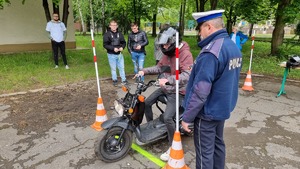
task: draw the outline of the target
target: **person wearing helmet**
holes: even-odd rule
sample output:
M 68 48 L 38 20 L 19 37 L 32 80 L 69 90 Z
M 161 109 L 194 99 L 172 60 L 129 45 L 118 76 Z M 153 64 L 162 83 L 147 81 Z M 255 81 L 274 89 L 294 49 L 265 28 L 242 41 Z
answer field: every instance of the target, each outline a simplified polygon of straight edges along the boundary
M 160 87 L 151 94 L 145 101 L 145 112 L 146 120 L 149 121 L 153 120 L 152 106 L 158 98 L 159 96 L 163 95 L 167 97 L 167 102 L 165 110 L 163 114 L 163 122 L 167 125 L 169 146 L 171 147 L 174 133 L 175 133 L 175 123 L 173 119 L 175 115 L 176 111 L 176 56 L 175 52 L 176 46 L 176 32 L 178 31 L 171 27 L 169 27 L 164 30 L 159 39 L 159 42 L 163 56 L 156 66 L 145 68 L 138 72 L 138 76 L 143 76 L 146 74 L 160 74 L 162 66 L 169 66 L 171 70 L 170 72 L 162 74 L 162 78 L 159 79 L 159 83 Z M 184 41 L 179 43 L 179 94 L 179 102 L 180 104 L 185 94 L 186 85 L 190 76 L 191 71 L 191 67 L 193 64 L 193 58 L 190 49 L 189 45 Z M 168 161 L 169 158 L 170 148 L 160 156 L 161 160 Z M 165 84 L 168 82 L 168 85 Z
M 161 46 L 160 48 L 161 45 L 159 43 L 159 38 L 164 30 L 169 27 L 171 26 L 168 24 L 163 24 L 161 25 L 160 26 L 160 31 L 156 38 L 155 37 L 154 44 L 154 54 L 156 62 L 156 66 L 162 57 L 163 55 L 163 54 L 161 50 Z

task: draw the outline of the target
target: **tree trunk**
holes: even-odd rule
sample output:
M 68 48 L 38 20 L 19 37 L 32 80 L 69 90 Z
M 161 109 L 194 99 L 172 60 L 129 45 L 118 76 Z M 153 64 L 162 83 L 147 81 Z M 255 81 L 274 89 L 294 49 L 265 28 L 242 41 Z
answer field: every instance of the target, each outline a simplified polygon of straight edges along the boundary
M 155 13 L 153 14 L 152 25 L 152 37 L 156 37 L 157 36 L 156 31 L 156 24 L 157 14 Z
M 141 9 L 142 8 L 141 5 L 142 5 L 141 0 L 137 0 L 137 6 L 138 4 L 137 9 L 138 9 L 137 12 L 138 18 L 137 16 L 137 21 L 136 21 L 139 27 L 140 27 L 141 21 L 141 12 L 142 14 Z
M 89 0 L 90 6 L 91 22 L 90 20 L 91 28 L 91 30 L 92 28 L 94 32 L 95 30 L 94 23 L 94 19 L 93 15 L 94 17 L 93 11 L 93 7 L 92 0 Z
M 53 4 L 53 13 L 57 13 L 60 17 L 59 12 L 59 5 L 54 3 Z
M 49 8 L 48 1 L 47 0 L 43 0 L 43 6 L 46 18 L 46 19 L 48 23 L 51 19 L 51 16 Z
M 198 1 L 199 0 L 195 0 L 196 7 L 196 11 L 199 12 L 200 12 L 200 9 Z
M 211 10 L 215 10 L 217 8 L 218 0 L 210 0 Z
M 228 33 L 230 33 L 232 29 L 233 24 L 232 17 L 233 8 L 231 5 L 229 12 L 229 14 L 227 18 L 227 25 L 226 23 L 227 27 L 226 28 Z
M 102 34 L 103 36 L 106 31 L 105 15 L 105 5 L 104 0 L 102 0 Z
M 282 46 L 284 35 L 284 25 L 285 27 L 284 18 L 284 14 L 283 12 L 287 6 L 291 3 L 291 0 L 281 0 L 278 5 L 278 7 L 276 12 L 276 16 L 275 27 L 272 34 L 271 49 L 271 55 L 277 55 L 278 53 L 278 49 L 281 44 Z
M 81 6 L 81 2 L 78 1 L 80 0 L 77 0 L 78 9 L 81 22 L 81 29 L 82 27 L 81 32 L 84 36 L 86 34 L 86 30 L 85 23 L 82 12 Z
M 179 32 L 181 36 L 184 36 L 184 30 L 185 26 L 184 22 L 185 23 L 184 21 L 184 17 L 186 4 L 186 0 L 183 0 L 181 4 L 180 14 L 180 18 L 179 23 L 180 23 L 179 28 Z
M 134 22 L 138 22 L 137 21 L 136 15 L 137 17 L 136 8 L 136 2 L 137 1 L 133 0 L 133 4 L 134 12 Z
M 68 12 L 69 4 L 69 0 L 64 0 L 63 9 L 63 20 L 62 21 L 65 25 L 67 27 L 69 11 Z
M 282 21 L 282 17 L 278 18 L 277 16 L 276 18 L 275 29 L 274 29 L 272 34 L 271 49 L 271 54 L 273 55 L 277 55 L 278 53 L 278 49 L 281 44 L 282 46 L 284 34 L 284 28 L 285 24 Z
M 249 35 L 248 33 L 249 37 L 252 37 L 252 35 L 254 23 L 251 23 L 249 27 Z
M 205 10 L 205 6 L 206 0 L 200 0 L 200 12 L 204 12 Z

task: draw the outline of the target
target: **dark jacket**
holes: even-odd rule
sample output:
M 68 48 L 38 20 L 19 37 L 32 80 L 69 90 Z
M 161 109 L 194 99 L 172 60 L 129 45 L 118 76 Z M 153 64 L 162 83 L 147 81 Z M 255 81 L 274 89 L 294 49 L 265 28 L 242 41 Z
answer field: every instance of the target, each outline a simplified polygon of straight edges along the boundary
M 143 70 L 145 74 L 158 74 L 160 71 L 161 66 L 170 66 L 171 70 L 171 73 L 165 73 L 164 72 L 163 77 L 169 80 L 170 85 L 166 85 L 161 87 L 165 93 L 176 93 L 176 57 L 174 52 L 174 56 L 169 57 L 171 56 L 164 55 L 156 66 L 145 68 Z M 186 86 L 190 76 L 191 70 L 191 68 L 193 64 L 193 59 L 192 54 L 191 54 L 189 45 L 185 42 L 182 42 L 182 46 L 179 50 L 179 93 L 183 95 L 185 95 L 186 90 Z
M 118 32 L 113 32 L 110 30 L 109 30 L 104 34 L 103 39 L 103 46 L 107 51 L 107 53 L 112 54 L 120 54 L 120 52 L 114 52 L 114 48 L 118 48 L 122 47 L 124 50 L 126 46 L 126 42 L 122 33 L 117 31 Z
M 207 120 L 224 120 L 229 118 L 231 113 L 236 106 L 238 95 L 239 79 L 242 62 L 242 55 L 239 49 L 229 37 L 227 31 L 223 29 L 212 34 L 197 44 L 202 48 L 201 52 L 196 59 L 194 63 L 189 81 L 187 86 L 187 90 L 184 103 L 185 111 L 183 115 L 183 122 L 192 123 L 196 117 Z
M 146 33 L 144 31 L 140 31 L 140 30 L 136 33 L 131 32 L 128 36 L 128 49 L 129 53 L 134 52 L 141 53 L 145 53 L 146 55 L 145 46 L 148 45 L 148 41 Z M 135 48 L 137 45 L 141 45 L 141 49 L 140 50 L 136 50 Z

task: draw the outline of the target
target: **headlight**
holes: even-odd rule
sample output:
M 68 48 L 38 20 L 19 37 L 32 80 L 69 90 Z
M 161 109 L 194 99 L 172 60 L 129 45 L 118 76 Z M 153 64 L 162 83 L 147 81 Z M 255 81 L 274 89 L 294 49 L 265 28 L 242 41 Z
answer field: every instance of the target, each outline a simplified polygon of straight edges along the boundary
M 121 104 L 116 100 L 114 101 L 114 105 L 116 112 L 120 115 L 118 116 L 122 116 L 124 111 L 124 108 L 122 104 Z

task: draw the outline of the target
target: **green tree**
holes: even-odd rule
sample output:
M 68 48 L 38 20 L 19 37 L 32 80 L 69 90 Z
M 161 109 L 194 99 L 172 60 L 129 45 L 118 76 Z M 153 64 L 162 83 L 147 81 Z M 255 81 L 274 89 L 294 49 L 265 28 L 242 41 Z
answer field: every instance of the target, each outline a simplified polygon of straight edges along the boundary
M 73 12 L 75 21 L 80 21 L 82 29 L 81 28 L 82 34 L 84 34 L 85 35 L 87 30 L 86 28 L 87 16 L 89 12 L 89 1 L 83 0 L 72 0 L 73 4 Z
M 268 0 L 244 0 L 238 2 L 235 7 L 236 12 L 235 14 L 242 19 L 247 21 L 250 23 L 250 27 L 249 36 L 252 36 L 253 25 L 265 20 L 270 19 L 272 12 L 271 12 L 273 7 L 270 5 L 270 1 Z
M 3 9 L 5 4 L 10 4 L 10 1 L 8 0 L 0 0 L 0 9 Z
M 295 18 L 299 18 L 300 5 L 300 1 L 296 0 L 271 0 L 272 4 L 275 6 L 277 6 L 275 13 L 275 27 L 272 34 L 271 49 L 271 55 L 278 55 L 279 53 L 279 47 L 283 44 L 284 32 L 284 28 L 287 23 L 293 23 L 295 20 Z

